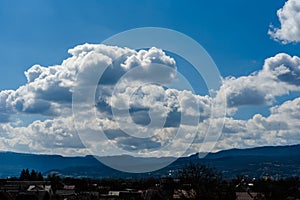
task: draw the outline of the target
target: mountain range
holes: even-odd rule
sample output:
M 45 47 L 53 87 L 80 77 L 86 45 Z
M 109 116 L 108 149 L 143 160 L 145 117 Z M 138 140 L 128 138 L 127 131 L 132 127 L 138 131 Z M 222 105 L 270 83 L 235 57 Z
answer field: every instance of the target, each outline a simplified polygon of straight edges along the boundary
M 28 154 L 9 152 L 0 152 L 0 178 L 13 177 L 18 177 L 22 169 L 33 169 L 42 173 L 46 176 L 51 173 L 56 173 L 61 176 L 97 178 L 143 178 L 151 176 L 158 177 L 169 175 L 174 175 L 178 169 L 185 167 L 189 162 L 203 164 L 215 168 L 222 173 L 224 178 L 233 178 L 242 175 L 247 175 L 250 177 L 260 178 L 264 176 L 270 176 L 276 179 L 294 176 L 300 176 L 300 145 L 294 145 L 290 146 L 273 146 L 259 147 L 247 149 L 235 149 L 225 150 L 215 153 L 209 153 L 204 158 L 200 158 L 198 153 L 187 157 L 181 157 L 166 167 L 157 171 L 146 173 L 129 173 L 123 172 L 110 168 L 98 161 L 95 157 L 90 155 L 82 157 L 66 157 L 58 155 L 50 155 Z M 100 159 L 123 159 L 132 165 L 135 159 L 146 166 L 150 163 L 157 161 L 164 158 L 138 158 L 125 155 L 115 157 L 105 157 Z

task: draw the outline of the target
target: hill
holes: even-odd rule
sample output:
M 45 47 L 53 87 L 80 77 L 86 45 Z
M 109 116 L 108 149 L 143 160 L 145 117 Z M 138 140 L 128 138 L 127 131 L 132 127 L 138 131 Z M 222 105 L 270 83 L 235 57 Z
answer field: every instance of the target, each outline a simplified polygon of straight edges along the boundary
M 42 172 L 46 175 L 52 172 L 58 173 L 63 176 L 99 178 L 110 177 L 118 178 L 122 177 L 125 178 L 155 176 L 159 177 L 171 173 L 176 173 L 176 170 L 184 167 L 187 163 L 191 162 L 203 164 L 213 167 L 222 172 L 225 178 L 232 178 L 238 175 L 247 175 L 251 177 L 259 178 L 265 175 L 271 176 L 274 178 L 282 178 L 294 176 L 300 176 L 300 145 L 295 145 L 291 146 L 260 147 L 248 149 L 234 149 L 226 150 L 215 153 L 210 153 L 204 158 L 199 158 L 199 154 L 195 154 L 188 157 L 182 157 L 178 159 L 170 165 L 160 170 L 154 172 L 143 174 L 135 174 L 120 172 L 116 170 L 112 169 L 101 163 L 97 159 L 92 156 L 78 157 L 65 157 L 57 155 L 45 155 L 27 154 L 8 152 L 0 152 L 0 159 L 2 162 L 0 166 L 0 177 L 4 178 L 9 177 L 18 177 L 21 170 L 24 168 L 34 169 Z M 132 160 L 136 159 L 141 160 L 145 165 L 161 158 L 136 158 L 127 156 L 118 157 L 125 160 Z

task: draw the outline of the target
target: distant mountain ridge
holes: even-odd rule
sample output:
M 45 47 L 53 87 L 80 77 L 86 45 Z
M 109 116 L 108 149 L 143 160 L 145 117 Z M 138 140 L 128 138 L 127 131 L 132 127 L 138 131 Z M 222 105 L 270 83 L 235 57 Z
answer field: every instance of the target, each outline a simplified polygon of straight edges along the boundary
M 173 172 L 191 162 L 203 164 L 213 167 L 222 172 L 225 178 L 232 178 L 238 175 L 246 175 L 259 178 L 267 174 L 276 178 L 295 176 L 300 176 L 300 145 L 292 145 L 290 146 L 273 146 L 259 147 L 247 149 L 234 149 L 226 150 L 215 153 L 209 153 L 206 157 L 201 158 L 196 154 L 186 157 L 182 157 L 163 169 L 154 172 L 142 174 L 133 174 L 121 172 L 110 168 L 99 162 L 94 156 L 74 157 L 65 157 L 57 155 L 46 155 L 28 154 L 8 152 L 0 152 L 0 158 L 1 162 L 0 169 L 0 178 L 13 177 L 18 177 L 21 170 L 24 168 L 34 169 L 41 172 L 45 175 L 54 171 L 63 176 L 98 178 L 119 177 L 134 177 L 161 176 L 166 175 L 171 171 Z M 117 156 L 123 159 L 137 159 L 146 165 L 161 158 L 136 158 L 128 156 Z M 106 157 L 109 158 L 116 158 L 114 157 Z

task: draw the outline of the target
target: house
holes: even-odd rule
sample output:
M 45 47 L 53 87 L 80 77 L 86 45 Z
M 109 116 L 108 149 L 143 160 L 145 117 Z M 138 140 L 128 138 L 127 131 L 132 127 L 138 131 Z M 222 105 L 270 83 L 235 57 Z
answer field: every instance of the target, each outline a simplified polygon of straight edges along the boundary
M 2 185 L 0 188 L 0 199 L 7 200 L 51 200 L 53 195 L 53 193 L 50 185 L 46 185 L 45 182 L 40 182 L 42 181 L 37 182 L 21 181 L 7 181 L 6 184 Z
M 17 200 L 22 199 L 29 199 L 46 200 L 51 200 L 53 196 L 53 192 L 51 186 L 52 185 L 30 185 L 25 193 L 22 193 L 17 196 Z M 24 198 L 25 197 L 27 198 Z
M 55 193 L 58 199 L 70 199 L 76 197 L 77 195 L 75 191 L 75 185 L 64 185 L 64 187 L 65 188 L 56 190 L 56 193 Z
M 258 200 L 263 200 L 265 199 L 263 195 L 259 193 L 253 192 L 249 193 L 251 192 L 236 192 L 236 200 L 255 200 L 253 199 Z
M 100 199 L 107 200 L 125 200 L 141 200 L 142 198 L 142 193 L 141 191 L 127 190 L 125 191 L 109 191 L 109 193 L 107 194 L 101 194 Z

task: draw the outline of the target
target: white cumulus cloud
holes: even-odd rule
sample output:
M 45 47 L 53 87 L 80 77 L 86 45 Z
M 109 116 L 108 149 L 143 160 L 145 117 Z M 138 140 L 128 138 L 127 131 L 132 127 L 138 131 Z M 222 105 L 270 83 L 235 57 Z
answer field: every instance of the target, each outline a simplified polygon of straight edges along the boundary
M 188 91 L 162 87 L 174 79 L 176 75 L 176 61 L 161 50 L 154 47 L 147 50 L 136 51 L 131 49 L 99 44 L 83 44 L 69 50 L 71 56 L 58 65 L 48 66 L 34 65 L 25 72 L 27 83 L 14 90 L 0 92 L 1 129 L 0 138 L 3 148 L 14 151 L 37 152 L 43 153 L 47 152 L 65 154 L 76 154 L 89 153 L 79 139 L 78 132 L 85 132 L 93 139 L 99 130 L 103 130 L 110 141 L 125 151 L 133 150 L 139 153 L 162 147 L 175 137 L 177 128 L 182 122 L 188 135 L 192 134 L 193 126 L 197 127 L 197 123 L 192 124 L 194 118 L 201 113 L 201 121 L 206 120 L 210 114 L 211 97 L 205 96 L 197 96 Z M 103 70 L 102 78 L 100 76 L 95 96 L 96 119 L 82 104 L 82 111 L 84 118 L 77 127 L 77 133 L 72 118 L 72 95 L 76 86 L 81 85 L 85 90 L 90 87 L 91 79 L 97 72 Z M 137 133 L 151 132 L 152 137 L 139 139 L 133 138 L 130 134 Z M 100 141 L 92 140 L 91 146 L 97 145 L 97 148 L 108 146 L 108 141 Z M 188 146 L 189 137 L 178 138 L 178 144 L 188 143 L 184 147 Z M 122 112 L 117 116 L 113 116 L 112 108 Z M 34 115 L 43 116 L 47 119 L 35 120 Z M 101 153 L 104 155 L 114 154 L 113 150 Z M 125 109 L 129 111 L 129 116 L 121 114 Z M 28 117 L 29 121 L 23 123 L 24 117 Z M 82 75 L 81 80 L 77 79 L 78 74 Z M 21 120 L 20 126 L 15 119 Z M 165 154 L 171 154 L 166 149 Z M 132 126 L 133 122 L 138 126 Z M 194 105 L 198 105 L 196 110 Z M 33 121 L 29 122 L 32 117 Z M 147 127 L 150 122 L 151 126 Z
M 287 94 L 292 91 L 299 91 L 300 77 L 300 58 L 296 56 L 291 56 L 284 53 L 280 53 L 272 57 L 266 59 L 262 69 L 251 74 L 252 75 L 237 77 L 229 77 L 225 78 L 219 94 L 226 94 L 227 99 L 228 111 L 234 112 L 239 106 L 260 105 L 271 105 L 276 101 L 276 97 Z
M 277 15 L 279 19 L 280 24 L 280 28 L 274 27 L 272 24 L 271 26 L 268 32 L 268 33 L 272 38 L 285 44 L 293 42 L 299 42 L 300 40 L 300 1 L 298 0 L 288 0 L 283 7 L 277 11 Z
M 133 152 L 140 155 L 161 156 L 179 156 L 183 149 L 189 148 L 185 154 L 192 153 L 211 148 L 215 141 L 213 136 L 207 134 L 216 135 L 219 127 L 225 122 L 223 133 L 214 150 L 219 150 L 237 147 L 241 148 L 257 146 L 297 143 L 300 139 L 296 132 L 300 127 L 298 114 L 300 98 L 288 101 L 275 106 L 277 97 L 287 94 L 292 91 L 299 91 L 300 81 L 300 58 L 283 53 L 278 54 L 266 59 L 261 69 L 247 76 L 224 78 L 223 83 L 215 98 L 193 94 L 191 91 L 165 87 L 169 83 L 176 79 L 177 69 L 175 60 L 161 50 L 154 47 L 147 50 L 136 51 L 131 49 L 99 44 L 83 44 L 69 50 L 70 56 L 59 65 L 49 66 L 34 65 L 24 73 L 28 82 L 15 90 L 0 90 L 0 150 L 41 153 L 53 153 L 67 155 L 77 155 L 90 154 L 84 143 L 80 139 L 80 133 L 85 133 L 84 137 L 89 138 L 88 146 L 98 151 L 99 155 L 126 154 Z M 76 129 L 72 113 L 72 96 L 76 87 L 80 86 L 83 93 L 90 88 L 94 77 L 101 69 L 103 73 L 96 84 L 93 107 L 79 104 L 82 119 L 77 120 Z M 242 106 L 267 105 L 271 107 L 269 116 L 264 116 L 258 113 L 246 120 L 236 120 L 233 114 Z M 212 104 L 223 96 L 227 97 L 226 101 L 228 110 L 227 116 L 223 118 L 223 110 L 217 104 L 212 118 Z M 103 140 L 98 140 L 99 131 L 103 131 L 107 137 Z M 115 151 L 115 147 L 119 147 L 120 151 Z M 38 121 L 36 116 L 43 116 Z M 182 135 L 178 136 L 180 128 Z M 82 76 L 78 81 L 78 74 Z

